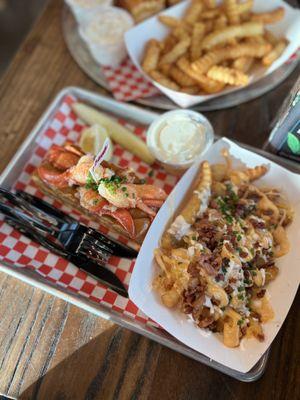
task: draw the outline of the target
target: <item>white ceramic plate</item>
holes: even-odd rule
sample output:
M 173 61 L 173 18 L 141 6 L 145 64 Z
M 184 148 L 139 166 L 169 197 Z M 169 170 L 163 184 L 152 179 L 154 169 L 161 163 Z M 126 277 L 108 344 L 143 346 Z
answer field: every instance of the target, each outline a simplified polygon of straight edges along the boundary
M 154 38 L 161 40 L 166 36 L 169 30 L 162 24 L 158 20 L 156 15 L 139 24 L 125 33 L 125 41 L 128 53 L 135 65 L 143 74 L 150 81 L 167 96 L 177 104 L 184 108 L 192 106 L 239 90 L 243 90 L 243 88 L 228 88 L 217 94 L 205 95 L 191 95 L 171 90 L 159 84 L 151 79 L 143 71 L 140 64 L 145 46 L 149 39 Z M 250 76 L 250 84 L 256 82 L 276 69 L 284 64 L 297 50 L 300 45 L 300 10 L 295 9 L 285 2 L 281 0 L 254 0 L 254 5 L 253 10 L 256 12 L 264 12 L 275 8 L 281 6 L 285 8 L 285 15 L 282 21 L 273 24 L 267 25 L 268 29 L 279 37 L 284 36 L 289 40 L 289 44 L 281 56 L 268 68 L 257 68 L 254 73 Z M 190 0 L 188 0 L 168 9 L 160 14 L 173 16 L 179 18 L 183 15 L 186 9 L 190 4 Z
M 268 348 L 278 332 L 284 321 L 290 308 L 297 290 L 300 276 L 300 253 L 299 249 L 300 237 L 300 175 L 291 172 L 263 157 L 242 148 L 230 141 L 223 138 L 216 142 L 198 162 L 186 172 L 172 192 L 154 220 L 140 250 L 130 282 L 129 297 L 142 311 L 159 324 L 172 335 L 185 344 L 223 365 L 244 373 L 250 370 L 258 361 Z M 270 168 L 269 172 L 257 182 L 282 189 L 295 209 L 295 217 L 293 222 L 288 228 L 288 234 L 291 245 L 291 250 L 287 255 L 277 260 L 276 264 L 280 270 L 278 277 L 268 285 L 268 291 L 271 303 L 275 313 L 275 319 L 263 325 L 265 336 L 265 342 L 260 342 L 254 339 L 247 340 L 243 339 L 240 347 L 233 349 L 225 347 L 217 335 L 198 328 L 183 314 L 178 311 L 169 309 L 163 306 L 157 293 L 152 290 L 152 282 L 158 271 L 153 256 L 154 249 L 159 246 L 159 241 L 169 221 L 173 220 L 175 211 L 182 201 L 198 171 L 200 162 L 206 159 L 211 163 L 222 162 L 220 151 L 224 147 L 228 148 L 232 157 L 234 166 L 240 165 L 243 161 L 247 166 L 252 167 L 262 164 L 268 164 Z

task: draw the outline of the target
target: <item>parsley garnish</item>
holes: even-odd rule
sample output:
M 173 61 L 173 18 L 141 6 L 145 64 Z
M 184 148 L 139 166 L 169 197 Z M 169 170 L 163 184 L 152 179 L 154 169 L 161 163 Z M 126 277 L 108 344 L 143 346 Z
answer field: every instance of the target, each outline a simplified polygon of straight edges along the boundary
M 92 174 L 89 172 L 86 180 L 86 184 L 85 185 L 86 189 L 91 189 L 95 191 L 99 190 L 98 189 L 98 186 L 94 179 L 93 178 Z
M 237 203 L 239 201 L 239 197 L 238 196 L 233 190 L 232 185 L 228 183 L 227 185 L 226 183 L 226 187 L 228 194 L 229 192 L 229 196 L 230 200 L 234 203 Z
M 121 177 L 116 175 L 111 176 L 113 177 L 107 178 L 103 178 L 99 180 L 99 184 L 104 184 L 107 189 L 112 193 L 116 193 L 116 190 L 121 187 L 121 185 L 127 181 L 125 177 Z M 122 190 L 123 191 L 125 192 L 127 189 L 123 187 Z

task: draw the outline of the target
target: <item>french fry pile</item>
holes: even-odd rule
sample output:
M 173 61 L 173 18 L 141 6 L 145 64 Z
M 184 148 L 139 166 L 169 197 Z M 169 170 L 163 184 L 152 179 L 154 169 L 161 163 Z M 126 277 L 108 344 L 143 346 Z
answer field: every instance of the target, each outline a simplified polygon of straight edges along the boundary
M 158 16 L 159 21 L 170 29 L 169 34 L 161 42 L 155 39 L 149 40 L 146 46 L 142 62 L 142 67 L 149 76 L 160 84 L 170 89 L 194 95 L 219 93 L 227 86 L 244 86 L 249 83 L 250 75 L 255 64 L 259 63 L 267 68 L 283 53 L 288 41 L 284 38 L 277 38 L 267 29 L 265 25 L 276 23 L 284 17 L 284 8 L 280 7 L 268 12 L 260 13 L 252 13 L 253 0 L 224 0 L 221 4 L 217 4 L 216 0 L 193 0 L 182 18 L 178 19 L 167 15 Z

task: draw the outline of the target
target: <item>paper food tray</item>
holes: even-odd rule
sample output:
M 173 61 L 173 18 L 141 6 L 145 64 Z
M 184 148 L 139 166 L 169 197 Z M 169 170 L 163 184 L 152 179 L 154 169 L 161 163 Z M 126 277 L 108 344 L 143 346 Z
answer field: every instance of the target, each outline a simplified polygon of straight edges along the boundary
M 300 240 L 300 175 L 292 172 L 259 155 L 244 149 L 227 139 L 221 139 L 214 144 L 192 168 L 185 174 L 167 199 L 150 228 L 138 256 L 130 282 L 129 293 L 131 300 L 147 315 L 180 341 L 217 362 L 243 373 L 250 370 L 267 350 L 282 326 L 298 289 L 300 274 L 299 264 L 300 260 L 299 246 Z M 159 241 L 169 222 L 173 220 L 174 212 L 179 207 L 199 170 L 200 161 L 207 160 L 211 163 L 222 163 L 221 149 L 228 148 L 233 161 L 233 167 L 246 164 L 250 168 L 260 164 L 269 165 L 270 169 L 266 175 L 257 181 L 258 186 L 260 184 L 281 189 L 286 195 L 295 212 L 293 223 L 287 228 L 291 249 L 287 255 L 275 261 L 280 271 L 278 277 L 267 286 L 267 291 L 270 296 L 275 315 L 274 319 L 263 325 L 265 339 L 262 343 L 255 339 L 243 339 L 240 346 L 234 349 L 226 347 L 217 335 L 199 328 L 181 312 L 167 308 L 163 305 L 157 292 L 152 289 L 152 283 L 159 270 L 154 259 L 154 250 L 159 247 Z
M 232 88 L 228 88 L 216 94 L 204 95 L 191 95 L 171 90 L 159 84 L 150 78 L 141 68 L 141 62 L 146 43 L 152 38 L 161 40 L 168 34 L 169 29 L 159 22 L 157 15 L 139 24 L 127 31 L 125 35 L 125 41 L 129 55 L 136 66 L 144 76 L 175 103 L 181 107 L 186 108 L 239 90 L 243 90 L 243 87 Z M 268 29 L 279 37 L 284 36 L 290 41 L 282 55 L 268 68 L 257 68 L 254 73 L 250 76 L 250 84 L 256 82 L 263 77 L 270 74 L 276 69 L 282 65 L 296 52 L 300 45 L 300 10 L 295 9 L 285 2 L 281 0 L 254 0 L 254 4 L 253 8 L 254 12 L 263 12 L 272 10 L 277 7 L 284 7 L 285 13 L 283 20 L 273 24 L 267 25 Z M 190 0 L 183 2 L 160 13 L 160 14 L 172 16 L 178 18 L 183 16 L 190 3 Z

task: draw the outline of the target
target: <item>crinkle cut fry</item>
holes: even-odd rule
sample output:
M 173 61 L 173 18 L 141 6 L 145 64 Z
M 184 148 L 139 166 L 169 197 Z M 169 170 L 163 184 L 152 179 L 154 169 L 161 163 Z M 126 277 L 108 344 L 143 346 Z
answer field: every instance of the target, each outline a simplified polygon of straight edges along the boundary
M 242 57 L 235 59 L 232 66 L 236 69 L 245 73 L 249 71 L 252 66 L 254 62 L 254 58 L 250 57 Z
M 167 53 L 162 57 L 159 64 L 161 65 L 175 62 L 177 59 L 185 53 L 190 45 L 191 41 L 190 38 L 186 38 L 184 39 L 183 39 L 179 42 Z
M 283 39 L 279 41 L 275 46 L 262 60 L 263 65 L 268 66 L 272 64 L 275 60 L 279 58 L 284 51 L 287 45 L 287 41 L 284 39 Z
M 150 71 L 149 75 L 150 75 L 152 79 L 153 79 L 160 84 L 172 90 L 178 91 L 179 90 L 179 86 L 173 81 L 158 71 L 152 70 L 154 71 Z
M 182 57 L 177 61 L 177 66 L 185 73 L 197 82 L 203 91 L 210 94 L 219 92 L 220 91 L 224 88 L 225 84 L 220 82 L 218 82 L 209 78 L 205 75 L 203 74 L 199 74 L 193 70 L 192 69 L 190 64 L 187 58 L 186 57 Z
M 279 7 L 271 11 L 262 13 L 256 13 L 252 14 L 251 19 L 253 21 L 257 21 L 261 22 L 265 24 L 270 24 L 275 23 L 283 19 L 285 13 L 285 9 L 283 7 Z
M 250 37 L 259 35 L 263 35 L 264 31 L 262 23 L 258 22 L 245 22 L 245 23 L 238 25 L 231 26 L 227 26 L 222 29 L 213 32 L 207 35 L 202 42 L 202 48 L 208 50 L 211 48 L 220 44 L 228 42 L 228 40 L 239 38 Z
M 160 54 L 160 44 L 157 40 L 153 39 L 151 39 L 147 44 L 146 50 L 144 56 L 143 62 L 142 63 L 142 67 L 146 72 L 150 72 L 151 70 L 155 70 L 157 67 Z
M 240 15 L 238 7 L 237 0 L 224 0 L 224 5 L 226 14 L 230 24 L 233 25 L 239 24 L 240 22 Z
M 201 48 L 201 42 L 205 34 L 205 26 L 203 23 L 199 22 L 199 23 L 194 24 L 192 35 L 190 51 L 190 56 L 192 61 L 194 61 L 200 58 L 202 49 Z
M 190 5 L 185 14 L 184 19 L 187 23 L 191 24 L 195 23 L 198 19 L 203 9 L 203 3 L 198 0 L 192 0 L 191 4 Z
M 203 74 L 207 72 L 212 66 L 220 63 L 223 61 L 230 59 L 234 59 L 246 56 L 251 57 L 260 58 L 267 54 L 271 50 L 271 46 L 269 43 L 263 44 L 256 44 L 248 43 L 246 44 L 241 44 L 233 46 L 222 48 L 208 52 L 207 54 L 191 64 L 192 69 L 199 74 Z
M 187 86 L 192 86 L 196 84 L 196 81 L 181 70 L 176 66 L 172 66 L 169 72 L 170 77 L 179 85 L 183 87 Z
M 241 71 L 231 68 L 220 66 L 214 65 L 216 66 L 211 67 L 208 72 L 207 75 L 208 77 L 217 81 L 223 82 L 230 85 L 241 86 L 247 85 L 249 81 L 249 77 Z
M 181 212 L 180 215 L 186 222 L 186 223 L 190 225 L 194 223 L 198 215 L 201 203 L 205 194 L 207 190 L 211 191 L 210 190 L 212 182 L 212 174 L 210 164 L 205 160 L 200 167 L 199 176 L 196 182 L 194 191 Z M 162 237 L 161 242 L 161 248 L 166 249 L 172 248 L 172 244 L 175 239 L 171 233 L 167 229 Z

